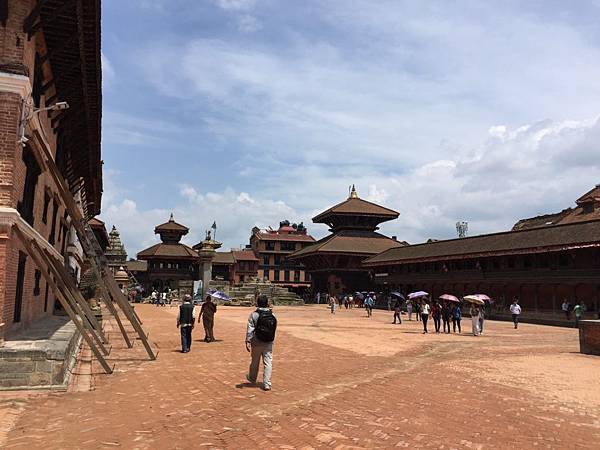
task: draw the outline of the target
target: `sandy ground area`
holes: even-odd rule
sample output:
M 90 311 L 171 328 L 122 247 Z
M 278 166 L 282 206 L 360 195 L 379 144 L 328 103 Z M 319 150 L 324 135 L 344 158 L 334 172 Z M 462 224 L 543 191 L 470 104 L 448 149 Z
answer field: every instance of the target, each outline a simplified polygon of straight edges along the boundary
M 600 428 L 600 358 L 578 354 L 578 330 L 523 324 L 515 331 L 510 323 L 486 321 L 484 336 L 469 336 L 470 319 L 463 320 L 463 334 L 421 334 L 421 324 L 403 319 L 402 325 L 392 325 L 392 312 L 377 311 L 368 319 L 363 309 L 340 310 L 333 316 L 325 306 L 275 308 L 280 323 L 275 350 L 272 392 L 264 392 L 244 381 L 248 360 L 243 341 L 249 308 L 219 308 L 215 332 L 218 342 L 203 344 L 201 327 L 196 327 L 192 352 L 185 354 L 178 353 L 179 337 L 174 324 L 176 309 L 141 305 L 137 309 L 159 353 L 158 361 L 148 362 L 139 343 L 132 349 L 124 349 L 117 334 L 111 333 L 114 349 L 111 357 L 117 371 L 106 377 L 94 364 L 94 390 L 87 392 L 51 393 L 31 396 L 3 393 L 0 397 L 0 419 L 10 417 L 11 423 L 5 427 L 4 440 L 5 448 L 307 448 L 598 448 Z M 0 427 L 0 448 L 4 436 Z

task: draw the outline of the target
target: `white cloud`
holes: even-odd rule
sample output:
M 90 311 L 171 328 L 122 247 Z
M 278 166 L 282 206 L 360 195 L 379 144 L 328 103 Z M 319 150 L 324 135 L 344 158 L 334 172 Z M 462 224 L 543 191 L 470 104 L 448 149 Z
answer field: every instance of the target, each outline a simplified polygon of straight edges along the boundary
M 254 8 L 257 0 L 215 0 L 215 4 L 220 8 L 224 10 L 231 11 L 243 11 L 250 10 Z
M 251 15 L 245 14 L 238 17 L 238 30 L 245 33 L 252 33 L 258 31 L 263 27 L 261 22 L 255 17 Z

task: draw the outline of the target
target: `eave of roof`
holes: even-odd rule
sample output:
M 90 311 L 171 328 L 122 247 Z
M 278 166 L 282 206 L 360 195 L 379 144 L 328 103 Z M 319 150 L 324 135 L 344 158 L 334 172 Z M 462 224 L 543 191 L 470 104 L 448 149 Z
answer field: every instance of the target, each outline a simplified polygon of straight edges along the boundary
M 293 253 L 286 258 L 291 259 L 296 259 L 306 257 L 315 254 L 343 254 L 368 256 L 378 254 L 390 248 L 398 247 L 403 245 L 402 243 L 376 232 L 364 231 L 360 232 L 356 231 L 346 231 L 330 235 L 320 240 L 313 244 Z
M 313 242 L 317 241 L 310 235 L 292 234 L 261 233 L 255 233 L 255 236 L 260 240 L 285 241 L 309 242 Z
M 198 255 L 193 249 L 183 244 L 179 243 L 174 244 L 159 243 L 137 253 L 137 259 L 168 258 L 198 259 Z
M 335 215 L 355 215 L 387 218 L 390 220 L 399 216 L 399 213 L 393 210 L 359 198 L 350 198 L 335 205 L 314 217 L 313 217 L 312 221 L 316 223 L 326 223 L 326 218 Z
M 536 253 L 594 246 L 600 247 L 600 220 L 589 221 L 503 232 L 413 245 L 388 250 L 372 257 L 362 263 L 366 266 L 371 266 L 417 262 L 509 255 L 513 254 Z

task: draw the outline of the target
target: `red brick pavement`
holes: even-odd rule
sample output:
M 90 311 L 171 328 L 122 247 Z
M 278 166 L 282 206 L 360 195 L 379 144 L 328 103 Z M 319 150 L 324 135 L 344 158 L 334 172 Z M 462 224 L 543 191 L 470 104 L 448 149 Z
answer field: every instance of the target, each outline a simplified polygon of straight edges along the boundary
M 495 381 L 483 382 L 451 367 L 459 360 L 461 366 L 477 366 L 480 357 L 496 352 L 500 355 L 513 352 L 513 347 L 499 340 L 459 337 L 452 341 L 427 335 L 420 346 L 392 356 L 369 356 L 288 333 L 283 320 L 275 347 L 273 391 L 264 392 L 243 382 L 249 360 L 243 344 L 244 327 L 240 310 L 220 308 L 216 328 L 217 342 L 209 344 L 199 342 L 203 335 L 197 326 L 191 353 L 179 354 L 179 336 L 174 324 L 175 309 L 144 306 L 137 309 L 160 352 L 156 362 L 146 361 L 139 341 L 133 350 L 114 349 L 113 355 L 117 370 L 112 376 L 96 376 L 94 390 L 87 392 L 56 393 L 30 399 L 8 439 L 7 448 L 124 448 L 128 449 L 207 448 L 390 448 L 399 447 L 422 448 L 594 448 L 600 436 L 598 413 L 549 402 L 521 387 Z M 523 348 L 522 354 L 551 352 L 548 336 Z M 309 315 L 318 316 L 317 327 L 331 320 L 322 309 L 309 310 Z M 416 339 L 416 324 L 401 329 L 407 338 Z M 357 329 L 367 323 L 359 312 L 353 312 Z M 387 315 L 376 313 L 374 318 L 389 328 Z M 112 334 L 112 340 L 117 346 L 119 336 Z M 377 334 L 369 331 L 370 339 L 378 339 Z M 349 329 L 348 341 L 356 337 Z

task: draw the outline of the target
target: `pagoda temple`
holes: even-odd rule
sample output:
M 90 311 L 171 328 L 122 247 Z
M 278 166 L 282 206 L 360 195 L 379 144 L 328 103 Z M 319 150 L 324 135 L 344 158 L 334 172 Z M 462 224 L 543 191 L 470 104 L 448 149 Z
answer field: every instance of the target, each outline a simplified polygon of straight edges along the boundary
M 137 260 L 147 261 L 147 271 L 143 286 L 147 293 L 154 289 L 160 292 L 170 289 L 178 289 L 180 295 L 186 293 L 191 294 L 193 289 L 193 281 L 199 279 L 199 255 L 194 249 L 180 242 L 181 238 L 189 232 L 189 228 L 174 221 L 173 214 L 171 214 L 169 221 L 155 227 L 154 233 L 160 235 L 161 242 L 137 253 Z
M 314 223 L 322 223 L 328 225 L 332 234 L 288 256 L 288 259 L 302 263 L 311 277 L 313 292 L 327 292 L 331 294 L 345 293 L 370 289 L 375 285 L 367 270 L 362 265 L 362 261 L 369 257 L 380 253 L 391 248 L 399 247 L 405 244 L 377 232 L 379 223 L 396 219 L 400 213 L 359 198 L 354 185 L 348 199 L 326 210 L 312 219 Z

